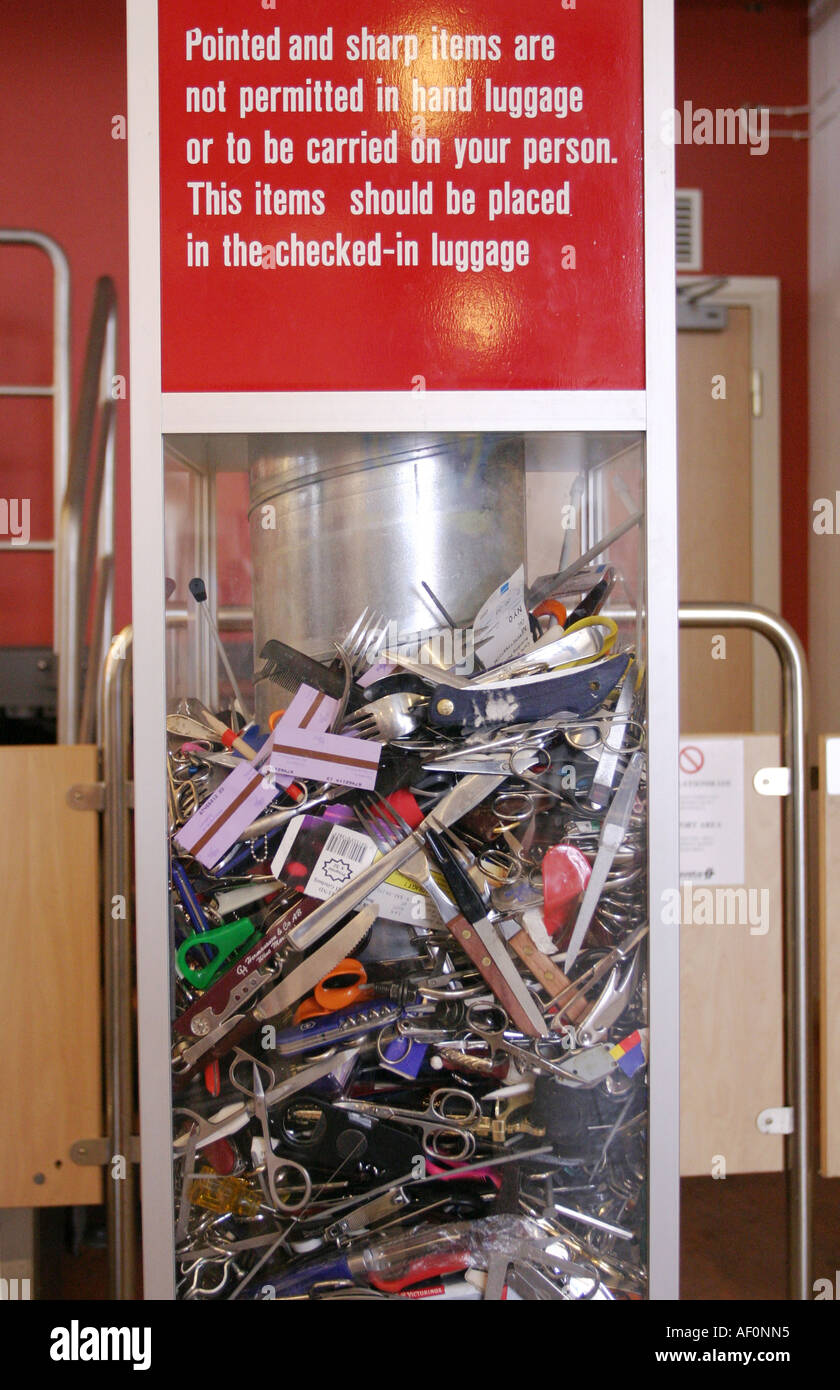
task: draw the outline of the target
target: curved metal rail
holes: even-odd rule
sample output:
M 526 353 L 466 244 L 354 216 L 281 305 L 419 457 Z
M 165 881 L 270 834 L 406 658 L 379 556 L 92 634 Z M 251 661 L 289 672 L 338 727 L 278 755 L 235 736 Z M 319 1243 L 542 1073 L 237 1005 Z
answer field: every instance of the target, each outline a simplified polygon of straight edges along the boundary
M 790 793 L 785 799 L 784 816 L 785 976 L 785 1101 L 794 1111 L 794 1132 L 784 1138 L 788 1183 L 788 1241 L 790 1298 L 808 1301 L 812 1296 L 812 1181 L 815 1165 L 812 1126 L 811 1025 L 810 975 L 807 905 L 807 799 L 808 775 L 806 749 L 808 686 L 805 653 L 795 632 L 783 619 L 760 607 L 733 603 L 709 604 L 692 602 L 679 605 L 680 626 L 702 628 L 745 628 L 761 634 L 773 645 L 783 668 L 783 760 L 790 772 Z
M 130 741 L 131 708 L 132 628 L 127 626 L 111 643 L 103 669 L 100 689 L 104 796 L 103 837 L 103 948 L 105 992 L 105 1092 L 106 1132 L 110 1154 L 125 1157 L 125 1174 L 121 1180 L 112 1180 L 106 1167 L 105 1176 L 109 1261 L 109 1297 L 126 1301 L 135 1298 L 136 1242 L 135 1217 L 136 1174 L 133 1136 L 135 1051 L 134 1038 L 131 886 L 132 856 L 129 789 L 132 776 Z M 121 903 L 122 912 L 112 910 L 115 901 Z
M 69 475 L 60 513 L 57 567 L 59 572 L 58 619 L 58 742 L 92 741 L 95 680 L 112 627 L 112 564 L 114 537 L 115 401 L 110 391 L 116 367 L 117 312 L 115 284 L 109 277 L 101 277 L 96 284 L 77 415 L 74 427 Z M 91 641 L 84 721 L 80 718 L 82 654 L 97 558 L 100 598 Z M 91 483 L 91 458 L 98 416 L 99 428 Z M 86 521 L 85 505 L 89 493 Z

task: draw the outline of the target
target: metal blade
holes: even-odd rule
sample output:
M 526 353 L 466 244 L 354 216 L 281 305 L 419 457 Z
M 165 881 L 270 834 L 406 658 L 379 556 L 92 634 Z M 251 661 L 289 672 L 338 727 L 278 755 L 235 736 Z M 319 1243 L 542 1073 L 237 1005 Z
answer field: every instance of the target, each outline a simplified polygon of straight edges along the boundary
M 602 827 L 601 841 L 565 957 L 564 970 L 568 976 L 579 952 L 616 854 L 623 840 L 631 816 L 643 766 L 643 755 L 637 752 L 629 761 Z
M 290 939 L 298 949 L 308 948 L 371 894 L 398 868 L 402 866 L 423 844 L 422 836 L 424 828 L 442 829 L 452 824 L 476 806 L 506 779 L 473 774 L 462 779 L 450 792 L 446 793 L 417 829 L 402 842 L 358 875 L 312 913 L 290 933 Z

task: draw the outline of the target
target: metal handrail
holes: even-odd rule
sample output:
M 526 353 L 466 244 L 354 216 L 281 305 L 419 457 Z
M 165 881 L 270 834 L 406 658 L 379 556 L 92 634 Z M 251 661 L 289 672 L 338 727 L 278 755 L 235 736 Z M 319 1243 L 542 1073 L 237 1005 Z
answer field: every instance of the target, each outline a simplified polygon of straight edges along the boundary
M 0 245 L 32 246 L 44 252 L 51 262 L 54 282 L 53 307 L 53 362 L 52 381 L 41 386 L 0 384 L 0 397 L 53 397 L 53 502 L 54 530 L 58 531 L 58 519 L 67 484 L 69 465 L 70 413 L 70 271 L 66 255 L 60 245 L 50 237 L 33 229 L 15 228 L 0 228 Z M 61 634 L 58 620 L 61 565 L 61 538 L 48 541 L 30 541 L 26 550 L 57 551 L 53 577 L 53 641 L 55 650 L 61 655 Z M 0 551 L 19 548 L 8 542 L 0 542 Z
M 131 777 L 131 687 L 133 634 L 130 625 L 112 640 L 103 668 L 100 692 L 104 797 L 103 836 L 103 934 L 105 1017 L 105 1094 L 106 1132 L 112 1156 L 121 1155 L 126 1160 L 123 1178 L 105 1181 L 109 1260 L 109 1297 L 127 1301 L 135 1297 L 136 1245 L 135 1198 L 136 1194 L 135 1155 L 133 1138 L 135 1049 L 134 1045 L 131 886 L 132 867 L 129 792 Z
M 115 404 L 111 391 L 116 365 L 117 314 L 115 285 L 110 277 L 101 277 L 97 282 L 86 351 L 79 405 L 75 422 L 70 467 L 60 515 L 57 566 L 59 577 L 58 606 L 58 743 L 72 743 L 80 738 L 81 663 L 96 557 L 106 589 L 100 643 L 110 634 L 113 572 L 101 562 L 113 553 L 114 531 Z M 99 416 L 99 433 L 86 528 L 85 503 L 89 485 L 91 452 Z M 105 652 L 91 644 L 90 661 L 97 668 Z M 92 739 L 93 731 L 88 727 L 83 734 Z
M 812 1124 L 811 1012 L 807 896 L 807 776 L 806 739 L 808 696 L 807 670 L 804 650 L 795 632 L 783 619 L 760 607 L 733 603 L 709 604 L 691 602 L 679 605 L 680 626 L 704 628 L 747 628 L 769 639 L 781 661 L 783 676 L 783 744 L 785 764 L 790 772 L 790 791 L 784 806 L 785 972 L 785 1102 L 793 1109 L 794 1129 L 785 1139 L 785 1157 L 788 1180 L 788 1243 L 790 1298 L 808 1301 L 812 1295 L 812 1180 L 815 1169 Z

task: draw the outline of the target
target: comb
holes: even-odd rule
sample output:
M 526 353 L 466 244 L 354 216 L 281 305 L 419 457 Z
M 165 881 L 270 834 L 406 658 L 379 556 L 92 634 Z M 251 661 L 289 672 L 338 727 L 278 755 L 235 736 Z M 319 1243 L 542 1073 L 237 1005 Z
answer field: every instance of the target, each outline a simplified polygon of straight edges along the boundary
M 304 683 L 339 701 L 344 693 L 345 680 L 343 671 L 335 669 L 280 641 L 272 639 L 265 643 L 259 656 L 266 664 L 254 676 L 255 683 L 267 679 L 292 694 Z M 364 703 L 366 698 L 363 691 L 355 683 L 351 686 L 350 707 L 354 708 Z

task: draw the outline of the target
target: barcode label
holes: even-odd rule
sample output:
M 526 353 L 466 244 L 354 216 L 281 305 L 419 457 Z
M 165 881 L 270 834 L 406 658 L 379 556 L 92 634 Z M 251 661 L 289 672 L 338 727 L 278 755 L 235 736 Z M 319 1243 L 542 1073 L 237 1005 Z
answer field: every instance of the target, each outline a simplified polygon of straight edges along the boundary
M 335 826 L 330 832 L 314 866 L 306 886 L 306 895 L 322 900 L 327 900 L 373 861 L 377 854 L 376 846 L 366 834 L 343 827 Z
M 357 839 L 355 835 L 332 831 L 325 846 L 325 850 L 340 858 L 348 859 L 360 864 L 365 861 L 367 845 L 364 837 Z

